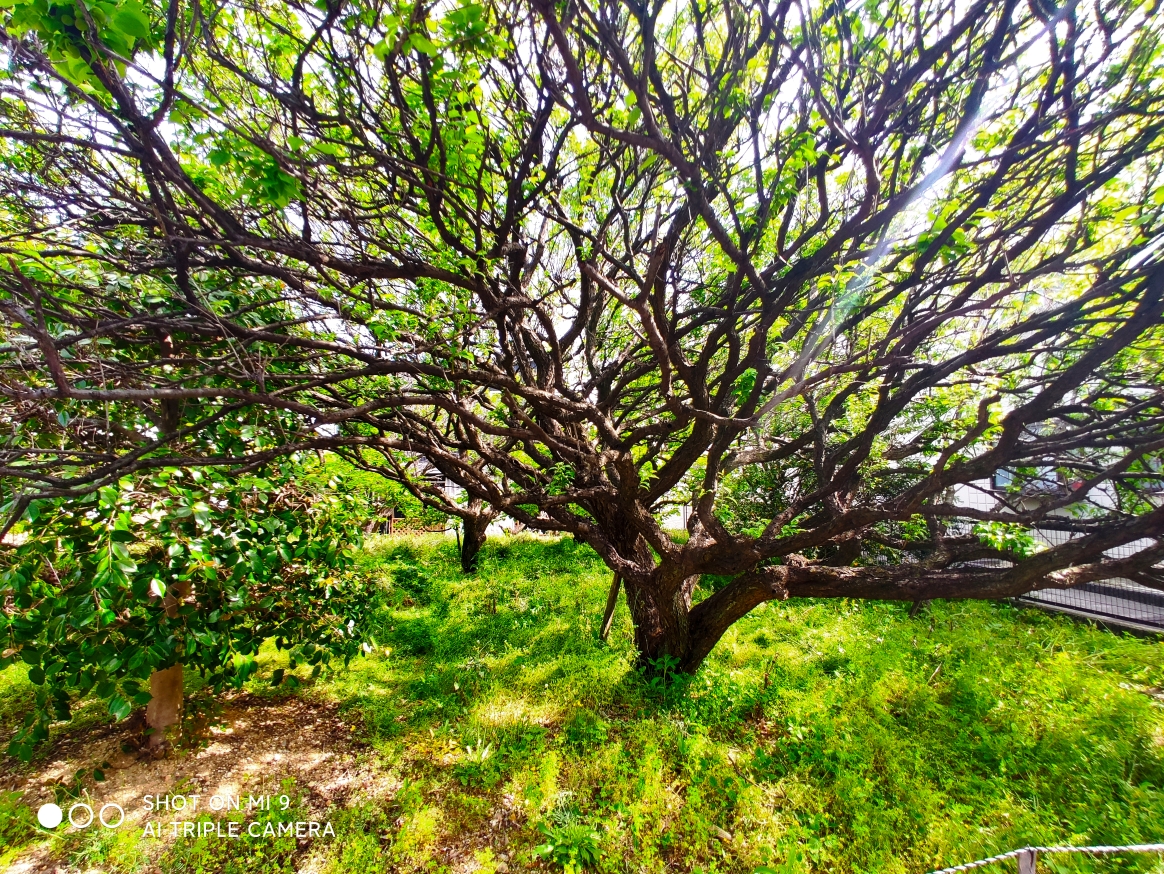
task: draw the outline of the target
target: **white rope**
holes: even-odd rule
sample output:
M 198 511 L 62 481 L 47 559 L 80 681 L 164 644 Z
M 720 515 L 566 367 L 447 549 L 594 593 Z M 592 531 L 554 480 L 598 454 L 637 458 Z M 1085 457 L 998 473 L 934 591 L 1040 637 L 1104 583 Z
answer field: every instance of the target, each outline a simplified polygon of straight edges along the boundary
M 929 874 L 953 874 L 971 870 L 1033 852 L 1037 854 L 1066 853 L 1084 853 L 1092 855 L 1099 855 L 1129 852 L 1153 852 L 1164 853 L 1164 843 L 1155 843 L 1120 846 L 1108 846 L 1104 845 L 1080 847 L 1072 846 L 1026 847 L 976 861 L 933 871 Z

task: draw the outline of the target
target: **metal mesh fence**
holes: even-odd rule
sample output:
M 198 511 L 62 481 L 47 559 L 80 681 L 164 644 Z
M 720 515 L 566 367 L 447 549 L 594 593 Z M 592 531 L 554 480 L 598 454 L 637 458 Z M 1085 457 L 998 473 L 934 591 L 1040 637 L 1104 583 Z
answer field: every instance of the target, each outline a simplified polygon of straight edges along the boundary
M 1164 633 L 1164 593 L 1123 578 L 1114 578 L 1084 584 L 1068 589 L 1046 589 L 1030 592 L 1013 600 L 1017 602 L 1100 622 L 1107 625 L 1143 632 Z M 1052 518 L 1030 532 L 1036 541 L 1048 547 L 1059 545 L 1078 535 L 1066 525 L 1059 524 Z M 962 505 L 976 509 L 989 510 L 995 508 L 996 503 L 988 488 L 969 490 L 958 496 Z M 1112 559 L 1127 558 L 1153 543 L 1148 540 L 1140 540 L 1108 551 L 1106 555 Z M 1006 566 L 1005 562 L 990 560 L 973 563 L 982 566 Z M 969 531 L 973 523 L 968 520 L 962 520 L 954 526 Z
M 1043 590 L 1020 597 L 1017 601 L 1134 630 L 1150 632 L 1164 632 L 1164 595 L 1131 582 L 1119 579 L 1087 584 L 1064 590 Z

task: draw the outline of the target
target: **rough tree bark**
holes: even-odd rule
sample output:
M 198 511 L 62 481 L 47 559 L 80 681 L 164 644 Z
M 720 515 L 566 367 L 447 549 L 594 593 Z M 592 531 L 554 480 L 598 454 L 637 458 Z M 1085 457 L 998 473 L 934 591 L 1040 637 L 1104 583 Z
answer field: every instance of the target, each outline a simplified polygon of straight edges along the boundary
M 460 548 L 461 567 L 464 573 L 474 573 L 478 568 L 480 552 L 487 539 L 487 529 L 496 514 L 485 508 L 481 500 L 475 499 L 469 502 L 469 512 L 461 517 Z

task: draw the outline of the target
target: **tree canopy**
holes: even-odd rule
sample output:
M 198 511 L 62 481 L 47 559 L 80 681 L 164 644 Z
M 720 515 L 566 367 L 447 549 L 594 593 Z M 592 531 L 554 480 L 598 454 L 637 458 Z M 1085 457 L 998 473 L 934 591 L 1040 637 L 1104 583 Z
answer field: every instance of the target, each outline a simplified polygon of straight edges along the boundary
M 0 149 L 1 475 L 16 515 L 38 500 L 87 494 L 138 470 L 209 465 L 251 467 L 291 453 L 326 449 L 446 507 L 478 535 L 496 513 L 588 542 L 624 584 L 642 655 L 693 670 L 730 625 L 759 603 L 795 595 L 889 598 L 995 597 L 1119 576 L 1161 588 L 1164 258 L 1164 20 L 1154 4 L 909 0 L 847 4 L 809 0 L 580 0 L 451 4 L 344 2 L 10 0 L 1 10 Z M 1054 518 L 1073 533 L 1063 544 L 1034 550 L 1014 535 Z M 675 506 L 690 506 L 687 539 L 670 536 L 663 520 Z M 456 502 L 423 475 L 433 467 L 464 491 Z

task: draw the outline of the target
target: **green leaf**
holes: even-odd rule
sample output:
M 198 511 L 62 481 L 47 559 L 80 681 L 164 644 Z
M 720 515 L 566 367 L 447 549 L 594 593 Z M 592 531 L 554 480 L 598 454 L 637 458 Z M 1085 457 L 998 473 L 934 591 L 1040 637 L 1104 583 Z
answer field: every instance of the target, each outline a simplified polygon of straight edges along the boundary
M 119 721 L 127 717 L 132 711 L 132 705 L 123 698 L 119 696 L 115 696 L 110 702 L 108 708 L 109 712 L 115 719 Z
M 438 47 L 424 35 L 417 33 L 413 33 L 409 38 L 409 44 L 414 49 L 429 56 L 436 56 L 439 52 Z
M 149 20 L 142 10 L 124 7 L 115 12 L 112 20 L 113 26 L 126 35 L 145 41 L 150 38 Z

